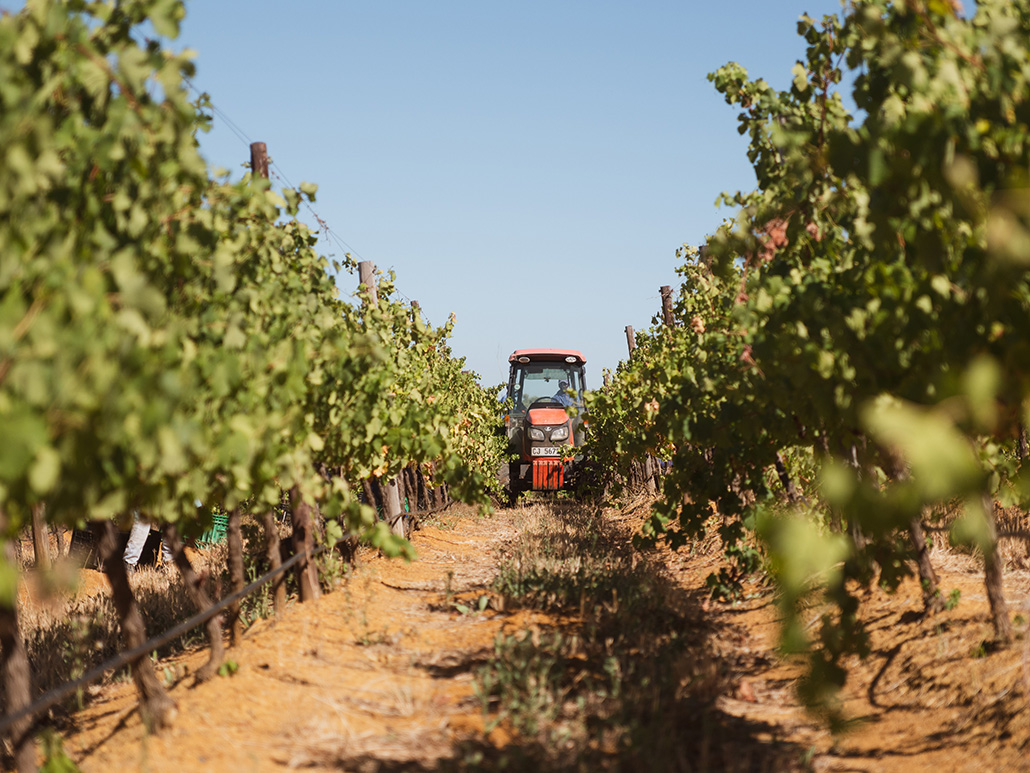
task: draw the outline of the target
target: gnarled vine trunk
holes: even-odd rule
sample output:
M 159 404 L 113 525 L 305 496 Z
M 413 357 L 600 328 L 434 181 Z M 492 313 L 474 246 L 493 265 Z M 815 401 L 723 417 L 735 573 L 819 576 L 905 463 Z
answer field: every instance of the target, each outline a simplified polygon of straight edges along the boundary
M 945 602 L 939 588 L 939 581 L 929 556 L 929 549 L 922 526 L 921 515 L 910 520 L 908 527 L 909 537 L 915 556 L 923 603 L 923 614 L 930 617 L 944 609 Z M 904 481 L 910 478 L 909 472 L 903 461 L 895 456 L 890 459 L 890 473 L 895 480 Z
M 0 599 L 0 672 L 3 682 L 5 700 L 3 706 L 4 714 L 9 716 L 29 705 L 31 701 L 31 684 L 29 663 L 24 642 L 21 636 L 17 608 L 17 595 L 15 591 L 10 598 Z M 13 769 L 21 773 L 33 773 L 36 769 L 36 750 L 32 730 L 32 717 L 25 717 L 14 724 L 9 731 L 9 740 L 13 754 Z M 17 558 L 13 541 L 5 540 L 3 544 L 4 560 L 12 567 L 16 566 Z M 5 512 L 0 508 L 0 535 L 8 531 Z
M 945 603 L 939 588 L 939 582 L 929 557 L 929 548 L 922 527 L 921 518 L 913 518 L 909 524 L 909 535 L 915 554 L 923 601 L 924 615 L 929 616 L 936 614 L 944 609 Z
M 1007 644 L 1013 640 L 1013 632 L 1003 588 L 1003 570 L 1001 560 L 997 547 L 997 532 L 995 522 L 993 498 L 988 494 L 983 494 L 982 501 L 989 534 L 989 547 L 984 551 L 985 571 L 985 585 L 991 613 L 996 643 Z
M 266 543 L 266 557 L 269 563 L 270 570 L 275 570 L 282 566 L 281 549 L 276 523 L 275 514 L 271 511 L 266 511 L 261 517 Z M 272 581 L 273 597 L 273 609 L 277 617 L 282 614 L 286 606 L 285 577 L 281 573 Z
M 311 558 L 314 548 L 314 539 L 312 517 L 312 507 L 304 501 L 298 488 L 291 490 L 291 499 L 293 530 L 292 542 L 295 553 L 305 555 L 297 564 L 297 576 L 301 603 L 320 598 L 321 592 L 316 565 Z
M 777 452 L 775 458 L 775 469 L 779 480 L 790 503 L 796 503 L 800 500 L 800 496 L 793 480 L 790 476 L 781 452 Z
M 52 563 L 49 548 L 49 534 L 45 519 L 45 503 L 36 503 L 31 510 L 31 521 L 35 560 L 35 568 L 43 570 L 50 570 Z
M 203 579 L 197 575 L 184 551 L 182 542 L 174 524 L 165 524 L 162 531 L 177 567 L 182 577 L 188 593 L 199 614 L 205 612 L 214 605 L 203 586 Z M 195 674 L 197 682 L 207 681 L 216 674 L 224 658 L 224 644 L 222 638 L 221 615 L 215 615 L 206 622 L 205 626 L 210 648 L 210 658 Z
M 91 525 L 95 543 L 105 572 L 112 587 L 113 597 L 126 649 L 132 649 L 143 644 L 147 638 L 144 624 L 130 585 L 114 524 L 110 521 L 95 521 Z M 146 653 L 141 655 L 129 665 L 140 699 L 140 712 L 145 724 L 151 728 L 161 728 L 170 726 L 177 715 L 177 704 L 166 692 L 158 679 L 152 663 Z
M 227 523 L 227 545 L 228 555 L 227 559 L 230 581 L 230 594 L 235 594 L 245 587 L 242 532 L 241 527 L 242 514 L 240 508 L 235 508 L 228 514 Z M 243 626 L 241 616 L 241 605 L 239 599 L 228 606 L 228 622 L 231 639 L 231 646 L 237 646 L 242 638 Z
M 417 500 L 418 504 L 417 506 L 419 510 L 428 510 L 430 506 L 428 500 L 426 478 L 423 470 L 419 468 L 416 474 Z

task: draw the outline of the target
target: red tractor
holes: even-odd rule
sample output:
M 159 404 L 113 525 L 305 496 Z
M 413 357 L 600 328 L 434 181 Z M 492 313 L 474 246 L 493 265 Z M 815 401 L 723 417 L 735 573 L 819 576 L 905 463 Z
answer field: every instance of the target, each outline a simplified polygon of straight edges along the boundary
M 582 458 L 577 450 L 583 446 L 582 415 L 583 396 L 585 389 L 585 358 L 579 351 L 560 349 L 525 349 L 516 351 L 509 357 L 510 369 L 507 393 L 512 405 L 505 419 L 507 434 L 514 459 L 508 467 L 508 487 L 513 502 L 523 490 L 555 491 L 569 486 L 576 463 Z M 578 415 L 570 417 L 569 407 Z

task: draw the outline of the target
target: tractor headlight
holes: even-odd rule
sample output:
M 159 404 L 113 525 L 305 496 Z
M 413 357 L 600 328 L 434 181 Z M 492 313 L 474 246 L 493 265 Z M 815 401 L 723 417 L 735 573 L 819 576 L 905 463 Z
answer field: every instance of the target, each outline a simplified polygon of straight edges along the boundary
M 542 430 L 536 428 L 530 427 L 528 430 L 528 435 L 531 440 L 542 441 L 546 439 Z
M 569 435 L 569 427 L 567 424 L 552 431 L 550 438 L 551 441 L 560 441 L 568 439 Z

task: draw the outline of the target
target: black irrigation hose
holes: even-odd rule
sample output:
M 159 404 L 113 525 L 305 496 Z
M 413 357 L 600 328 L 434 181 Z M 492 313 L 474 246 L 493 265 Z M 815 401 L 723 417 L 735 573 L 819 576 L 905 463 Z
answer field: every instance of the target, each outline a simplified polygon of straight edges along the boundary
M 408 511 L 403 511 L 391 518 L 384 519 L 391 528 L 404 517 L 410 517 L 413 521 L 417 521 L 426 516 L 432 515 L 445 510 L 454 505 L 458 500 L 450 499 L 444 504 L 427 510 L 406 512 Z
M 167 631 L 154 637 L 132 649 L 124 652 L 87 672 L 77 679 L 50 690 L 28 705 L 14 714 L 0 718 L 0 734 L 5 733 L 14 724 L 25 717 L 34 715 L 53 706 L 77 690 L 101 678 L 110 670 L 116 670 L 135 661 L 149 652 L 177 638 L 188 631 L 206 622 L 236 601 L 245 597 L 261 586 L 291 568 L 306 555 L 299 552 L 287 560 L 278 568 L 271 570 L 241 590 L 223 599 L 204 612 L 200 613 Z M 391 526 L 405 514 L 414 517 L 433 514 L 446 509 L 456 502 L 452 499 L 443 505 L 430 510 L 399 514 L 390 522 Z M 314 558 L 330 547 L 324 544 L 308 554 L 308 558 Z
M 294 555 L 277 568 L 270 571 L 241 590 L 223 599 L 204 612 L 200 613 L 169 630 L 152 638 L 132 649 L 122 653 L 89 671 L 77 679 L 50 690 L 22 709 L 11 715 L 0 718 L 0 734 L 6 733 L 10 727 L 22 719 L 48 709 L 77 690 L 101 678 L 110 670 L 116 670 L 135 661 L 155 649 L 177 638 L 188 631 L 206 622 L 236 601 L 241 599 L 280 574 L 291 568 L 305 557 L 313 558 L 329 548 L 324 544 L 308 554 L 300 553 Z

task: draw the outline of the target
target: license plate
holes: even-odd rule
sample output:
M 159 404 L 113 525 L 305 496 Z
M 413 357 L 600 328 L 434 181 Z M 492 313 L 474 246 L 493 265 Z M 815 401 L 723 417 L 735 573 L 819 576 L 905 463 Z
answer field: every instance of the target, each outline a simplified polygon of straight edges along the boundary
M 552 456 L 556 457 L 560 455 L 560 447 L 531 447 L 531 456 Z

